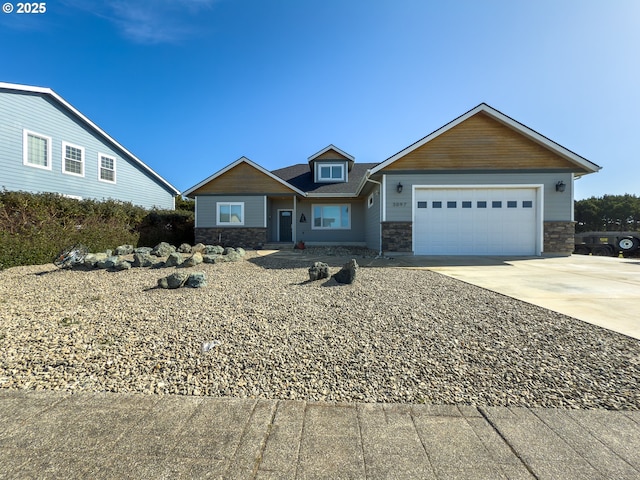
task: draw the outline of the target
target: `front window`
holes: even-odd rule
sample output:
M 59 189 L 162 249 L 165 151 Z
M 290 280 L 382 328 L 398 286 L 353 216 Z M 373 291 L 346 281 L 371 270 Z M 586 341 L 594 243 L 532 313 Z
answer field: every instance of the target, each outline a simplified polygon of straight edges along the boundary
M 27 131 L 25 130 L 23 134 L 23 164 L 44 169 L 51 170 L 51 138 L 32 132 Z
M 100 160 L 99 165 L 99 180 L 106 182 L 115 183 L 116 179 L 115 174 L 115 170 L 116 162 L 115 158 L 100 154 L 99 157 Z
M 313 229 L 350 229 L 350 205 L 313 205 Z
M 345 181 L 344 166 L 343 164 L 322 164 L 318 166 L 318 181 L 323 182 L 334 182 Z
M 217 205 L 217 225 L 244 225 L 244 202 L 219 202 Z
M 63 172 L 69 174 L 80 176 L 84 176 L 83 162 L 84 164 L 84 148 L 76 146 L 63 142 L 62 144 L 63 150 Z

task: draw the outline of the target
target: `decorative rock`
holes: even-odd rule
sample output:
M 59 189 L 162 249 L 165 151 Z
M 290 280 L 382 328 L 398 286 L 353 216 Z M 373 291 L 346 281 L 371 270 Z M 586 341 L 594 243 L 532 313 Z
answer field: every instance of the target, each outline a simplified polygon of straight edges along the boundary
M 192 248 L 189 244 L 185 243 L 183 243 L 178 247 L 177 251 L 181 253 L 190 253 L 192 252 Z
M 200 243 L 199 243 L 194 246 L 193 246 L 191 251 L 195 253 L 195 252 L 204 253 L 205 249 L 206 248 L 204 244 Z
M 84 261 L 84 265 L 92 268 L 96 266 L 96 265 L 99 261 L 103 261 L 107 259 L 107 255 L 104 253 L 90 253 L 85 256 Z
M 201 272 L 197 272 L 189 275 L 188 280 L 187 278 L 186 286 L 194 288 L 199 288 L 203 287 L 207 285 L 206 277 L 205 273 Z
M 121 245 L 116 248 L 115 253 L 117 255 L 128 255 L 134 252 L 134 248 L 132 245 Z
M 225 257 L 223 255 L 215 254 L 209 254 L 203 256 L 203 262 L 211 264 L 222 263 L 226 261 Z
M 116 264 L 120 263 L 120 258 L 117 256 L 109 256 L 105 258 L 98 261 L 95 265 L 95 267 L 102 269 L 107 269 L 114 268 Z
M 242 260 L 242 258 L 240 254 L 233 249 L 224 255 L 225 261 L 230 262 L 237 262 Z M 225 249 L 226 253 L 227 249 Z
M 312 266 L 308 270 L 310 281 L 314 281 L 325 278 L 329 278 L 329 267 L 327 263 L 321 262 L 314 262 Z
M 197 265 L 203 262 L 203 257 L 201 253 L 197 252 L 195 252 L 195 253 L 185 260 L 182 264 L 182 266 L 187 267 L 192 267 Z
M 169 254 L 164 266 L 167 267 L 174 267 L 179 265 L 183 263 L 183 258 L 181 254 L 177 252 L 173 252 Z
M 246 251 L 242 248 L 240 247 L 236 247 L 235 249 L 238 254 L 242 257 L 244 257 L 246 255 Z
M 154 248 L 151 253 L 159 257 L 167 257 L 176 250 L 175 247 L 165 242 L 162 242 L 157 245 Z
M 206 245 L 204 249 L 204 253 L 207 254 L 216 254 L 220 255 L 224 253 L 224 248 L 218 245 Z
M 171 289 L 175 289 L 179 288 L 185 284 L 189 278 L 189 274 L 184 272 L 177 272 L 165 277 L 158 280 L 158 285 L 160 288 Z
M 151 253 L 153 249 L 150 247 L 138 247 L 133 250 L 134 253 L 146 254 L 144 253 L 149 254 Z
M 131 269 L 132 266 L 130 262 L 123 260 L 120 261 L 114 265 L 113 269 L 117 271 L 122 271 Z
M 338 283 L 345 284 L 352 284 L 356 277 L 356 272 L 358 267 L 357 263 L 355 259 L 351 259 L 350 261 L 345 264 L 339 272 L 333 275 L 333 277 Z
M 155 263 L 152 256 L 148 253 L 140 253 L 136 252 L 133 256 L 134 258 L 133 263 L 133 267 L 149 267 L 154 265 Z

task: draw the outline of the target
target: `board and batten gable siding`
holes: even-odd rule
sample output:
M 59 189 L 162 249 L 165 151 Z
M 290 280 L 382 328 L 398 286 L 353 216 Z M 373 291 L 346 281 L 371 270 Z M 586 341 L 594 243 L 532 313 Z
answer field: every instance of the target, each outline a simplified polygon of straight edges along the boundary
M 212 228 L 216 227 L 233 228 L 245 228 L 249 227 L 262 228 L 266 228 L 266 221 L 265 217 L 266 209 L 266 196 L 262 195 L 196 195 L 196 211 L 195 228 Z M 229 202 L 238 203 L 244 203 L 244 225 L 217 225 L 217 203 L 225 203 Z
M 110 199 L 131 203 L 147 208 L 174 209 L 173 191 L 162 185 L 148 172 L 66 109 L 45 95 L 27 92 L 17 92 L 0 89 L 0 188 L 30 192 L 52 192 L 89 199 L 105 200 Z M 23 134 L 24 130 L 51 138 L 51 170 L 37 168 L 23 164 Z M 80 176 L 63 173 L 63 142 L 84 148 L 84 174 Z M 116 183 L 99 181 L 99 153 L 116 159 L 115 169 Z
M 189 194 L 194 196 L 206 194 L 293 194 L 292 190 L 286 186 L 246 163 L 242 162 Z
M 381 172 L 431 170 L 491 170 L 562 169 L 579 173 L 590 173 L 580 167 L 484 113 L 480 112 L 407 154 L 384 168 Z
M 510 173 L 488 174 L 458 173 L 436 174 L 387 174 L 385 179 L 386 207 L 386 221 L 412 221 L 412 186 L 478 185 L 480 189 L 484 185 L 499 185 L 503 186 L 518 185 L 543 185 L 543 221 L 573 221 L 573 190 L 572 173 L 564 173 Z M 563 181 L 566 185 L 566 192 L 557 192 L 555 186 L 558 181 Z M 397 183 L 403 183 L 403 193 L 397 193 Z

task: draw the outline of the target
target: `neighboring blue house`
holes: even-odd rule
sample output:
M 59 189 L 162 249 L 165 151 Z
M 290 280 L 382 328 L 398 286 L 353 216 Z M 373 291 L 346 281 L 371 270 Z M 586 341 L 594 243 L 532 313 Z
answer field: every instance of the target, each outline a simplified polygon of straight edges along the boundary
M 117 200 L 148 208 L 171 209 L 175 207 L 174 198 L 179 191 L 51 89 L 0 82 L 0 189 L 31 192 L 52 192 L 79 199 Z

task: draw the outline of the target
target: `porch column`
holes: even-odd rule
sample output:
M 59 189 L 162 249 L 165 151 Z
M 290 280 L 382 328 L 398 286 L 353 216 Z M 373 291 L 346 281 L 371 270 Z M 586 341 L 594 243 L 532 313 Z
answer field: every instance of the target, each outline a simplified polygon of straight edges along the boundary
M 292 240 L 294 244 L 297 242 L 297 197 L 294 193 L 293 200 L 293 208 L 292 229 Z

